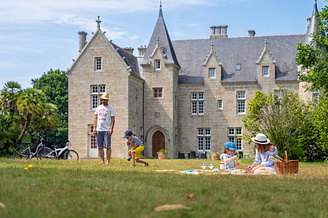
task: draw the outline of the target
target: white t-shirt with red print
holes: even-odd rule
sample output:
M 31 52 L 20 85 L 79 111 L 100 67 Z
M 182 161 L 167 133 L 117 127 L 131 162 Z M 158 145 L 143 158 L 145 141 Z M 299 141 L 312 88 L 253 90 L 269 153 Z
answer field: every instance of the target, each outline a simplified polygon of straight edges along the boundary
M 106 106 L 100 105 L 96 108 L 95 113 L 95 115 L 98 115 L 97 124 L 96 130 L 99 131 L 109 131 L 111 128 L 111 117 L 116 115 L 113 107 L 109 105 Z

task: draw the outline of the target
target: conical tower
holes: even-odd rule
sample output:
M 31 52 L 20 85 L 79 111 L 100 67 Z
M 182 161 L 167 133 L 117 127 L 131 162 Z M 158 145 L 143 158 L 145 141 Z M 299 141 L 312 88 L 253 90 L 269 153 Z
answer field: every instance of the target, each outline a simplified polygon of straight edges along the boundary
M 157 157 L 157 151 L 164 148 L 167 152 L 166 157 L 171 158 L 175 158 L 177 152 L 176 148 L 177 126 L 178 83 L 180 66 L 175 53 L 169 34 L 164 21 L 162 10 L 162 5 L 160 5 L 159 15 L 154 29 L 142 62 L 141 63 L 143 74 L 145 80 L 144 97 L 145 113 L 144 117 L 145 143 L 145 156 Z

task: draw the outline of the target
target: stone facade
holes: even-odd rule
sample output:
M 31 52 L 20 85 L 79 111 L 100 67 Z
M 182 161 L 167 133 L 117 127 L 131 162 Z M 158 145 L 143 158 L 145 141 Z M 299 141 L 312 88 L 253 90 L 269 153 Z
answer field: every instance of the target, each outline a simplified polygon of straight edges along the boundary
M 66 71 L 69 79 L 69 139 L 72 143 L 74 149 L 84 158 L 98 157 L 97 149 L 92 131 L 92 127 L 94 116 L 94 109 L 100 102 L 100 96 L 103 91 L 108 92 L 111 97 L 109 104 L 114 107 L 116 114 L 114 132 L 112 138 L 112 158 L 121 158 L 127 156 L 125 139 L 121 139 L 125 130 L 129 129 L 144 142 L 145 148 L 143 155 L 147 157 L 156 157 L 156 152 L 163 147 L 167 150 L 166 158 L 177 158 L 178 152 L 221 152 L 225 142 L 234 140 L 239 150 L 252 152 L 252 147 L 239 137 L 246 132 L 241 119 L 247 114 L 247 105 L 254 96 L 255 91 L 259 90 L 267 93 L 289 88 L 300 94 L 302 99 L 313 101 L 313 93 L 305 93 L 304 84 L 297 80 L 297 71 L 304 70 L 295 64 L 296 44 L 305 40 L 309 33 L 302 35 L 256 37 L 254 29 L 249 37 L 239 38 L 227 38 L 227 26 L 212 26 L 210 39 L 198 40 L 171 41 L 160 8 L 160 13 L 148 46 L 139 48 L 139 56 L 135 57 L 131 54 L 132 48 L 122 49 L 108 40 L 100 29 L 100 22 L 98 18 L 98 29 L 89 42 L 85 42 L 86 32 L 80 32 L 80 54 L 71 67 Z

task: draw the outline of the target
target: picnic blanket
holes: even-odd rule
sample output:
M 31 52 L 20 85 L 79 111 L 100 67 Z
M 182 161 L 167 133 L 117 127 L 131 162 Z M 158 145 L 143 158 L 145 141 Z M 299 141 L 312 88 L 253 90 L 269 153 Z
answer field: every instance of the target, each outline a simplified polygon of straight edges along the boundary
M 207 175 L 224 174 L 242 175 L 277 175 L 275 174 L 258 174 L 246 173 L 245 170 L 240 169 L 236 169 L 228 171 L 223 171 L 218 168 L 211 170 L 206 170 L 198 169 L 190 170 L 178 171 L 181 173 L 196 175 L 204 174 Z

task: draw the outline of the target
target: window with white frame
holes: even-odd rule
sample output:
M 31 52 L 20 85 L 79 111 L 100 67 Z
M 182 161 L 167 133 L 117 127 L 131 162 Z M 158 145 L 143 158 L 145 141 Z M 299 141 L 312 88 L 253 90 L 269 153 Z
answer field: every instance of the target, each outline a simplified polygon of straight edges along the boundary
M 210 151 L 211 149 L 211 129 L 209 128 L 198 128 L 197 131 L 197 150 L 200 151 Z
M 90 142 L 89 147 L 92 149 L 97 149 L 97 142 L 96 137 L 93 133 L 93 125 L 89 125 L 88 128 L 89 132 L 88 130 L 89 144 Z
M 304 68 L 302 68 L 302 74 L 305 75 L 306 71 L 306 69 Z
M 218 110 L 222 110 L 223 108 L 223 103 L 221 99 L 219 100 L 218 101 Z
M 228 130 L 228 141 L 233 142 L 235 143 L 237 147 L 236 149 L 238 150 L 242 150 L 242 128 L 240 127 L 229 127 Z
M 160 61 L 158 60 L 156 60 L 155 63 L 155 68 L 156 70 L 160 70 L 161 69 L 160 65 Z
M 209 71 L 209 78 L 215 78 L 215 68 L 210 68 Z
M 268 77 L 269 75 L 269 67 L 265 66 L 263 66 L 262 69 L 262 75 Z
M 105 85 L 91 85 L 91 109 L 95 109 L 97 106 L 102 104 L 101 96 L 105 91 Z
M 204 113 L 204 93 L 191 93 L 191 111 L 192 115 L 203 115 Z
M 95 67 L 96 71 L 102 70 L 102 62 L 101 57 L 96 57 L 95 60 Z
M 246 96 L 245 91 L 238 91 L 237 94 L 237 114 L 245 114 L 246 112 Z

